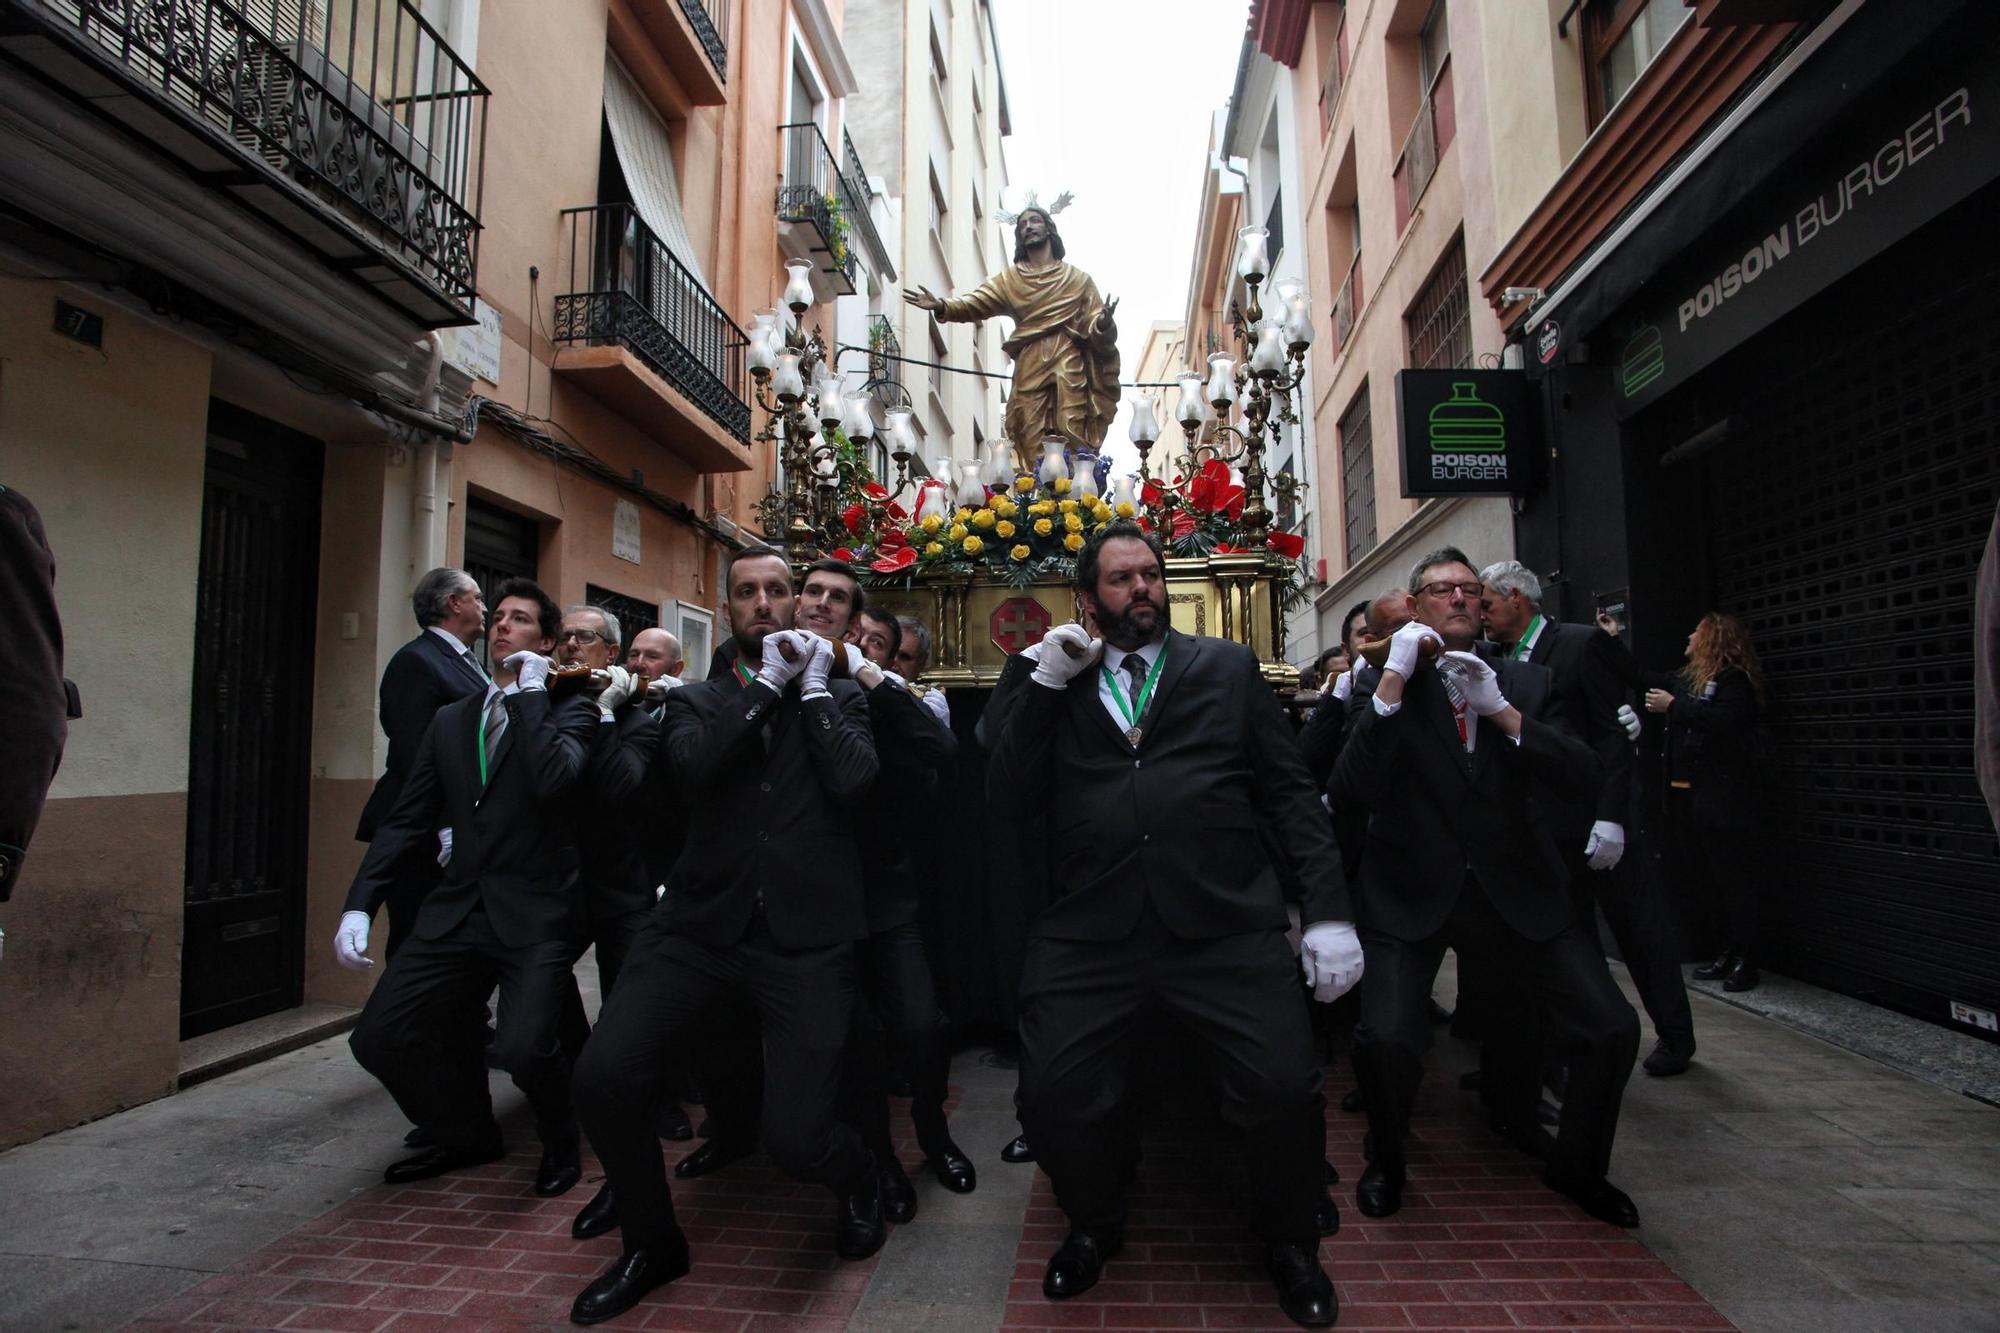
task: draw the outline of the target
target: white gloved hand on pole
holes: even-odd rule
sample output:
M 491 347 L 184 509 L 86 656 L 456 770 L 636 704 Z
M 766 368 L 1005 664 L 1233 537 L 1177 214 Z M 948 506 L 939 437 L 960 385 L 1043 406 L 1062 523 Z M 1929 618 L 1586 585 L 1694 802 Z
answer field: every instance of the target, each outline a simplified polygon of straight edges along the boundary
M 1354 669 L 1350 668 L 1339 674 L 1334 683 L 1332 690 L 1334 697 L 1344 704 L 1350 700 L 1354 684 Z
M 1102 654 L 1102 640 L 1094 639 L 1080 624 L 1071 623 L 1055 627 L 1044 636 L 1033 676 L 1034 682 L 1055 689 L 1066 689 L 1070 681 L 1087 670 Z
M 1407 680 L 1414 674 L 1421 644 L 1426 640 L 1435 641 L 1442 649 L 1443 641 L 1436 631 L 1416 621 L 1412 621 L 1398 629 L 1391 637 L 1388 656 L 1383 668 L 1384 673 L 1395 673 Z
M 768 633 L 762 642 L 761 653 L 762 661 L 756 680 L 774 692 L 782 694 L 787 686 L 804 671 L 813 654 L 813 644 L 818 638 L 808 632 L 785 630 Z
M 366 970 L 374 965 L 373 960 L 365 956 L 369 941 L 371 921 L 368 913 L 349 911 L 343 913 L 334 941 L 334 947 L 337 960 L 341 965 L 352 970 Z
M 1500 689 L 1497 673 L 1494 668 L 1473 653 L 1461 651 L 1447 651 L 1442 658 L 1439 669 L 1451 671 L 1469 710 L 1480 717 L 1491 717 L 1510 707 Z
M 806 634 L 806 638 L 810 640 L 811 654 L 800 674 L 802 698 L 831 697 L 826 684 L 834 661 L 835 643 L 813 634 Z
M 524 691 L 546 688 L 546 683 L 552 664 L 549 658 L 529 650 L 522 650 L 508 656 L 502 664 L 506 669 L 514 673 L 518 687 Z
M 603 718 L 612 719 L 616 709 L 627 701 L 632 695 L 635 679 L 631 673 L 621 666 L 613 665 L 603 670 L 603 674 L 609 677 L 609 681 L 598 695 L 597 701 Z
M 1616 718 L 1625 731 L 1630 742 L 1637 742 L 1642 732 L 1642 722 L 1637 712 L 1629 704 L 1622 704 L 1617 708 Z
M 1353 988 L 1361 978 L 1364 968 L 1363 950 L 1352 923 L 1338 922 L 1320 922 L 1308 926 L 1303 933 L 1300 956 L 1303 975 L 1317 1002 L 1330 1003 Z
M 1614 869 L 1622 858 L 1626 844 L 1625 833 L 1621 824 L 1600 820 L 1594 822 L 1588 835 L 1585 850 L 1589 869 L 1602 871 Z

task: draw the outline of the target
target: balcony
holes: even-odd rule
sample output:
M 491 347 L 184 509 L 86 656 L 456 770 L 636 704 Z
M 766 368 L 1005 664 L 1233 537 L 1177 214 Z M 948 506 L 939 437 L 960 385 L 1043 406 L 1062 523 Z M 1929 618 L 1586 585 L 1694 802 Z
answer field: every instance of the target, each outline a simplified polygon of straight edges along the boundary
M 823 301 L 855 292 L 856 259 L 853 247 L 856 219 L 873 234 L 867 219 L 865 180 L 858 191 L 841 168 L 817 125 L 807 122 L 780 126 L 784 176 L 776 197 L 780 245 L 788 257 L 816 261 L 813 285 L 816 299 Z
M 685 106 L 718 106 L 727 103 L 727 38 L 731 17 L 732 0 L 617 0 L 608 9 L 608 26 L 612 47 L 626 57 L 628 64 L 642 65 L 632 53 L 635 45 L 657 54 L 677 86 L 676 96 L 685 100 Z
M 869 321 L 869 344 L 867 390 L 872 392 L 885 409 L 908 405 L 909 399 L 902 383 L 901 347 L 891 321 L 884 315 L 873 315 Z
M 226 193 L 422 326 L 471 323 L 476 277 L 478 215 L 488 90 L 409 0 L 335 0 L 303 6 L 238 0 L 7 0 L 0 8 L 0 49 L 174 161 L 200 186 Z
M 570 275 L 566 293 L 556 296 L 553 341 L 563 347 L 553 369 L 593 393 L 700 472 L 748 471 L 750 412 L 746 398 L 745 335 L 699 281 L 627 204 L 568 209 Z
M 1358 251 L 1353 258 L 1346 276 L 1334 301 L 1332 318 L 1336 352 L 1345 347 L 1352 332 L 1363 297 L 1361 260 Z

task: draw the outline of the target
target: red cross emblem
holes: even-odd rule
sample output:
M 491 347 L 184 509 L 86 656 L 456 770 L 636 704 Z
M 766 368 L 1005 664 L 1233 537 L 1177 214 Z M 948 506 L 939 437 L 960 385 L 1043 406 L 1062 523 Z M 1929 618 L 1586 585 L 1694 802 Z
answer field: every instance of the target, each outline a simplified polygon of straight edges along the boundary
M 1051 626 L 1052 617 L 1049 611 L 1031 596 L 1008 598 L 996 607 L 990 618 L 990 640 L 1004 652 L 1011 655 L 1041 641 Z

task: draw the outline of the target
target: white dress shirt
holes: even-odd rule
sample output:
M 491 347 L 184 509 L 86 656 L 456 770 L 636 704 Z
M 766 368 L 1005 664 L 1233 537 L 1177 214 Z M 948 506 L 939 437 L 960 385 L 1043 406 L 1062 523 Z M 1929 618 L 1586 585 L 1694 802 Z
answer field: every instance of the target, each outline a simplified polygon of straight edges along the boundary
M 1163 640 L 1129 652 L 1108 643 L 1103 644 L 1102 670 L 1098 672 L 1098 690 L 1100 701 L 1121 734 L 1130 727 L 1143 724 L 1143 715 L 1138 712 L 1138 699 L 1126 697 L 1132 682 L 1123 664 L 1127 657 L 1136 655 L 1145 661 L 1149 673 L 1165 648 Z M 1132 716 L 1129 721 L 1124 707 L 1132 708 Z M 1106 677 L 1115 678 L 1116 686 Z

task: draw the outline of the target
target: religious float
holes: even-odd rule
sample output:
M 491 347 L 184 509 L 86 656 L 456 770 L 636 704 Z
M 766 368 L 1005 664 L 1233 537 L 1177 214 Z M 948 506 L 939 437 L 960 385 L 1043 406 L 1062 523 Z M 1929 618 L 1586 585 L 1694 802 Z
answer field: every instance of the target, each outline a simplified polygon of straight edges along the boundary
M 784 304 L 757 316 L 746 353 L 765 422 L 758 436 L 782 461 L 782 486 L 763 503 L 762 524 L 797 569 L 822 555 L 845 559 L 867 574 L 869 600 L 924 621 L 936 639 L 926 681 L 946 689 L 991 687 L 1008 657 L 1081 614 L 1073 585 L 1075 554 L 1094 530 L 1116 519 L 1134 519 L 1166 544 L 1170 622 L 1182 632 L 1222 637 L 1253 647 L 1273 688 L 1294 691 L 1298 673 L 1284 660 L 1285 614 L 1301 599 L 1303 538 L 1274 526 L 1273 501 L 1295 509 L 1303 487 L 1294 477 L 1267 474 L 1264 455 L 1283 425 L 1296 423 L 1295 400 L 1313 333 L 1306 292 L 1290 281 L 1265 289 L 1268 266 L 1264 228 L 1243 229 L 1235 264 L 1248 298 L 1230 312 L 1240 355 L 1213 354 L 1205 377 L 1191 370 L 1178 381 L 1179 450 L 1161 442 L 1156 402 L 1149 393 L 1134 399 L 1130 437 L 1140 456 L 1140 474 L 1112 479 L 1100 449 L 1119 402 L 1115 299 L 1103 300 L 1088 275 L 1066 262 L 1053 219 L 1069 195 L 1044 208 L 1032 200 L 1014 216 L 1015 263 L 966 296 L 946 299 L 920 288 L 904 297 L 944 323 L 1010 316 L 1015 328 L 1003 346 L 1015 365 L 1004 439 L 991 442 L 988 457 L 913 475 L 917 444 L 908 409 L 892 409 L 878 427 L 864 397 L 844 398 L 823 336 L 804 329 L 812 301 L 808 261 L 793 261 Z M 864 448 L 881 431 L 896 475 L 873 476 Z

